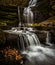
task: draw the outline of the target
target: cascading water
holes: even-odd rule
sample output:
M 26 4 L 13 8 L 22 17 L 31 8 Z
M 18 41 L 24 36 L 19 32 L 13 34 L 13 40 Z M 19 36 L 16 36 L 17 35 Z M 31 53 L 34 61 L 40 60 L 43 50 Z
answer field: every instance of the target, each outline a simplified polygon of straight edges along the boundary
M 30 32 L 29 33 L 25 32 L 25 34 L 23 34 L 20 36 L 20 42 L 18 43 L 19 49 L 23 50 L 20 52 L 25 55 L 28 60 L 28 61 L 26 61 L 25 65 L 55 65 L 55 49 L 47 48 L 47 47 L 44 47 L 40 45 L 40 42 L 38 38 L 35 34 L 30 34 Z M 31 0 L 29 1 L 28 7 L 24 8 L 23 16 L 24 16 L 25 20 L 27 24 L 31 23 L 32 24 L 33 23 L 33 12 L 31 11 L 31 7 L 35 6 L 36 5 L 37 0 Z M 47 37 L 46 37 L 46 44 L 50 45 L 49 32 L 46 32 L 47 33 Z M 18 11 L 19 14 L 19 11 Z M 19 15 L 19 16 L 21 16 Z M 19 44 L 19 43 L 21 43 Z M 16 31 L 17 32 L 17 31 Z M 22 32 L 23 33 L 23 32 Z M 30 63 L 30 64 L 29 63 Z
M 37 0 L 30 0 L 29 5 L 28 3 L 28 7 L 24 8 L 23 16 L 24 16 L 26 23 L 27 24 L 29 25 L 30 23 L 32 26 L 33 22 L 33 12 L 31 11 L 31 7 L 34 7 L 36 4 Z
M 32 7 L 36 5 L 37 1 L 38 0 L 30 0 L 29 3 L 28 7 Z
M 37 35 L 35 34 L 33 35 L 32 35 L 35 41 L 36 41 L 36 45 L 40 45 L 41 46 L 40 42 Z
M 38 38 L 35 34 L 31 34 L 33 35 L 27 35 L 28 39 L 30 43 L 30 46 L 35 46 L 40 45 L 40 42 Z
M 23 31 L 21 35 L 20 34 L 18 39 L 20 38 L 20 43 L 18 42 L 18 48 L 20 44 L 20 48 L 19 49 L 21 49 L 22 51 L 26 51 L 28 47 L 30 47 L 30 46 L 37 46 L 40 45 L 40 42 L 37 36 L 34 33 L 31 33 L 27 31 L 24 33 Z M 22 48 L 22 49 L 21 48 Z
M 20 30 L 21 31 L 17 30 L 15 31 L 14 32 L 15 28 L 11 29 L 14 31 L 10 32 L 12 31 L 5 31 L 11 34 L 12 33 L 13 34 L 17 34 L 18 36 L 17 43 L 18 41 L 18 46 L 21 51 L 21 52 L 27 59 L 27 60 L 24 65 L 55 65 L 55 49 L 50 48 L 41 46 L 38 38 L 34 33 L 31 33 L 28 31 L 25 32 Z
M 26 65 L 55 65 L 55 49 L 50 48 L 41 46 L 39 40 L 37 36 L 36 38 L 36 35 L 32 33 L 31 35 L 29 31 L 29 33 L 25 35 L 28 36 L 25 38 L 27 38 L 29 42 L 28 43 L 27 49 L 22 51 L 21 53 L 24 55 L 26 55 L 24 56 L 28 59 L 25 64 Z M 48 40 L 47 42 L 49 42 Z M 34 40 L 33 41 L 33 39 L 34 39 Z M 24 45 L 25 45 L 25 44 L 24 43 Z
M 21 22 L 20 13 L 20 9 L 18 5 L 18 14 L 19 22 L 19 26 L 21 26 Z
M 26 24 L 33 24 L 33 11 L 32 13 L 31 8 L 27 7 L 29 8 L 24 8 L 24 13 L 23 13 L 25 20 L 26 22 L 27 20 Z
M 47 44 L 51 46 L 52 46 L 51 41 L 50 43 L 51 38 L 50 40 L 51 36 L 49 32 L 50 31 L 46 31 L 47 35 L 46 40 L 46 44 Z

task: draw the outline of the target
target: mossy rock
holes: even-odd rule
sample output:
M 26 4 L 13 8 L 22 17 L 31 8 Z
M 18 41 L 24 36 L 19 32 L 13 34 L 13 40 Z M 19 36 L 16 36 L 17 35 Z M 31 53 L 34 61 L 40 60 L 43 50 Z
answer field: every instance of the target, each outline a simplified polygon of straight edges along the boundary
M 4 44 L 6 39 L 5 36 L 4 32 L 0 29 L 0 45 L 3 45 Z

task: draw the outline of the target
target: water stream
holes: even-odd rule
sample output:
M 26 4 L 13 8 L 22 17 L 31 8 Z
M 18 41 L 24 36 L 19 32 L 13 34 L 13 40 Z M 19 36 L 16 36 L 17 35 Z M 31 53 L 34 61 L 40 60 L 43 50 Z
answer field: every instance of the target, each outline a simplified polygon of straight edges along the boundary
M 25 65 L 31 65 L 29 64 L 34 65 L 55 65 L 55 49 L 52 48 L 54 47 L 50 48 L 51 47 L 50 43 L 51 45 L 50 41 L 50 37 L 49 36 L 51 35 L 48 35 L 50 33 L 47 33 L 49 31 L 44 32 L 48 34 L 47 35 L 46 37 L 47 38 L 46 42 L 47 46 L 48 44 L 49 46 L 50 47 L 46 46 L 45 47 L 41 45 L 39 40 L 37 36 L 34 34 L 29 35 L 28 33 L 28 35 L 26 34 L 28 38 L 30 45 L 27 46 L 26 50 L 24 50 L 21 52 L 24 56 L 25 54 L 25 57 L 29 60 L 27 61 L 26 61 Z M 33 41 L 35 40 L 35 42 Z M 33 39 L 34 37 L 34 40 Z
M 45 46 L 42 46 L 37 36 L 38 35 L 33 34 L 35 33 L 29 33 L 31 32 L 27 31 L 26 32 L 21 34 L 20 37 L 20 44 L 19 45 L 21 44 L 21 46 L 19 46 L 20 48 L 22 51 L 20 52 L 24 55 L 26 55 L 24 56 L 28 59 L 25 63 L 25 65 L 31 65 L 29 64 L 34 65 L 55 65 L 55 49 L 51 48 L 50 44 L 48 48 L 48 46 L 43 47 Z M 46 41 L 49 43 L 51 41 Z M 46 36 L 46 37 L 50 38 L 47 36 Z
M 21 26 L 21 18 L 20 15 L 21 17 L 20 12 L 20 7 L 18 5 L 18 16 L 19 22 L 19 26 Z
M 23 54 L 27 59 L 27 60 L 24 65 L 55 65 L 55 48 L 51 47 L 51 45 L 47 46 L 42 46 L 37 35 L 34 33 L 30 33 L 32 32 L 22 30 L 18 30 L 14 28 L 11 29 L 14 31 L 7 31 L 13 34 L 18 34 L 18 38 L 17 41 L 18 47 L 21 52 L 21 54 Z M 46 38 L 49 39 L 49 35 L 47 34 Z M 48 42 L 48 40 L 45 42 L 49 43 L 51 41 L 49 40 Z M 45 31 L 44 31 L 45 33 L 47 32 Z
M 19 36 L 20 38 L 20 45 L 18 42 L 18 47 L 23 50 L 21 52 L 24 56 L 25 54 L 25 57 L 29 60 L 27 61 L 26 61 L 25 65 L 55 65 L 55 49 L 49 48 L 49 47 L 45 47 L 41 46 L 40 42 L 38 38 L 35 34 L 28 32 L 26 32 L 26 33 Z M 37 1 L 38 0 L 30 0 L 27 8 L 26 6 L 24 9 L 23 15 L 25 20 L 27 24 L 33 24 L 33 13 L 31 9 L 31 7 L 34 7 L 36 5 Z M 47 45 L 51 46 L 50 39 L 50 37 L 49 32 L 44 32 L 47 33 L 46 40 L 46 44 L 49 44 Z M 19 13 L 19 11 L 17 12 Z M 19 9 L 19 8 L 18 7 L 18 9 Z M 19 16 L 20 16 L 21 15 L 19 15 Z M 20 19 L 19 18 L 19 20 L 20 20 Z
M 24 8 L 24 12 L 23 15 L 25 19 L 26 23 L 26 24 L 30 25 L 28 24 L 33 24 L 33 11 L 32 13 L 31 8 L 27 7 L 29 8 Z
M 31 46 L 39 46 L 40 44 L 40 42 L 36 34 L 32 33 L 31 33 L 28 31 L 24 32 L 23 31 L 20 35 L 19 33 L 18 41 L 17 39 L 19 49 L 23 51 L 25 50 L 26 52 L 27 48 L 29 48 Z M 16 30 L 16 32 L 17 32 L 17 31 Z M 19 40 L 20 40 L 20 41 L 19 42 Z M 20 45 L 20 46 L 19 47 L 19 45 Z
M 46 31 L 47 35 L 46 40 L 46 44 L 47 44 L 51 46 L 52 46 L 51 41 L 51 36 L 49 32 L 50 31 Z
M 22 52 L 23 55 L 24 53 L 29 61 L 29 63 L 30 63 L 29 65 L 30 65 L 31 63 L 31 65 L 55 65 L 55 49 L 51 49 L 46 47 L 38 46 L 30 46 L 28 49 L 28 50 Z M 28 65 L 27 60 L 26 64 L 24 65 Z
M 32 6 L 33 8 L 36 4 L 37 0 L 30 0 L 27 8 L 26 6 L 24 9 L 23 15 L 25 19 L 27 25 L 28 23 L 28 25 L 31 24 L 31 25 L 35 22 L 33 20 L 34 16 L 33 18 L 34 15 L 31 9 Z

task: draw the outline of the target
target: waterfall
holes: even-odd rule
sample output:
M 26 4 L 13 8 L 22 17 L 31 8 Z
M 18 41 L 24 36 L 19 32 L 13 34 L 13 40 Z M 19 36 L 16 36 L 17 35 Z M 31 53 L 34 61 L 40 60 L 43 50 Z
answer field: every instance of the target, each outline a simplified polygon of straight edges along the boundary
M 27 7 L 29 8 L 24 8 L 24 13 L 23 11 L 24 18 L 27 24 L 33 24 L 33 11 L 32 13 L 31 8 Z
M 24 10 L 23 15 L 25 20 L 28 25 L 30 24 L 31 25 L 34 23 L 33 20 L 34 17 L 32 16 L 34 16 L 32 11 L 31 8 L 32 6 L 33 8 L 36 4 L 37 0 L 30 0 L 28 6 L 29 7 L 24 8 Z
M 25 23 L 27 23 L 27 25 L 32 25 L 34 23 L 33 20 L 34 16 L 33 18 L 34 15 L 31 9 L 32 6 L 33 8 L 36 4 L 37 0 L 30 0 L 28 6 L 29 7 L 24 7 L 24 9 L 23 14 Z M 20 15 L 21 17 L 20 12 L 20 7 L 18 5 L 18 12 L 19 22 L 19 26 L 23 25 L 22 24 L 21 21 L 22 23 L 21 19 Z
M 50 45 L 51 46 L 52 46 L 51 41 L 51 36 L 49 32 L 50 31 L 46 31 L 47 34 L 46 39 L 46 44 Z
M 29 48 L 29 50 L 21 52 L 23 53 L 21 54 L 25 54 L 25 55 L 28 60 L 25 65 L 29 65 L 28 64 L 31 65 L 55 65 L 55 49 L 52 49 L 40 46 L 33 46 Z M 29 64 L 29 63 L 30 63 L 31 64 Z
M 32 7 L 36 5 L 37 1 L 38 0 L 30 0 L 29 3 L 28 7 Z
M 37 36 L 37 35 L 34 34 L 27 31 L 23 32 L 21 32 L 23 33 L 19 35 L 19 41 L 18 46 L 21 51 L 21 54 L 25 54 L 24 55 L 28 60 L 28 62 L 24 65 L 55 65 L 55 49 L 50 49 L 52 48 L 45 47 L 41 45 L 40 46 L 40 42 Z M 23 13 L 24 18 L 26 23 L 29 24 L 33 24 L 33 15 L 34 15 L 31 9 L 33 7 L 36 5 L 37 0 L 30 0 L 28 6 L 29 7 L 25 7 Z M 50 35 L 49 31 L 45 31 L 43 32 L 47 33 L 46 40 L 46 44 L 50 45 L 51 46 L 52 45 L 50 41 Z M 20 15 L 20 11 L 18 6 L 19 20 L 21 23 Z M 32 64 L 27 64 L 30 62 Z M 21 25 L 21 24 L 20 23 L 20 25 Z M 17 32 L 17 31 L 16 30 L 16 32 Z M 18 42 L 18 39 L 17 40 Z
M 21 26 L 21 22 L 20 13 L 20 9 L 18 5 L 18 14 L 19 22 L 19 26 Z
M 40 45 L 41 46 L 40 42 L 37 35 L 35 34 L 32 35 L 35 41 L 36 41 L 36 45 Z
M 28 47 L 32 46 L 36 46 L 40 45 L 40 42 L 37 36 L 33 33 L 31 33 L 27 31 L 26 33 L 22 33 L 21 36 L 20 34 L 18 40 L 17 38 L 18 44 L 19 49 L 24 51 L 27 50 Z M 19 43 L 19 39 L 20 37 L 20 41 Z M 20 46 L 19 47 L 19 45 L 20 45 Z
M 32 34 L 31 35 L 27 35 L 30 45 L 31 46 L 35 46 L 40 45 L 40 42 L 37 36 L 38 35 Z
M 35 45 L 33 37 L 31 35 L 27 35 L 30 45 L 31 46 Z
M 37 36 L 36 34 L 35 36 L 35 34 L 28 31 L 25 31 L 25 32 L 17 30 L 17 31 L 15 31 L 15 33 L 16 34 L 18 34 L 18 35 L 17 39 L 18 37 L 17 42 L 18 46 L 21 53 L 22 54 L 26 57 L 24 58 L 28 58 L 27 59 L 24 65 L 55 65 L 55 48 L 50 47 L 52 48 L 49 47 L 45 47 L 40 45 L 40 42 Z M 13 33 L 14 30 L 16 30 L 15 28 L 11 29 L 13 30 L 12 33 L 10 30 L 4 32 L 6 32 L 12 34 L 14 34 L 14 31 Z M 48 35 L 49 35 L 48 31 L 45 31 L 45 33 L 48 33 L 47 38 L 49 38 Z M 49 42 L 49 41 L 48 40 L 48 42 Z
M 22 54 L 28 59 L 28 60 L 25 62 L 25 65 L 55 65 L 55 49 L 49 48 L 48 47 L 44 47 L 40 45 L 40 42 L 37 36 L 38 36 L 32 33 L 28 32 L 25 34 L 25 40 L 26 40 L 26 42 L 28 42 L 28 44 L 27 44 L 27 49 L 22 51 L 21 53 Z M 47 43 L 50 43 L 50 39 L 49 39 L 49 32 L 47 31 L 44 32 L 47 33 L 47 37 L 46 37 L 47 38 L 46 41 Z M 29 41 L 29 42 L 28 41 Z M 25 45 L 25 44 L 24 44 Z

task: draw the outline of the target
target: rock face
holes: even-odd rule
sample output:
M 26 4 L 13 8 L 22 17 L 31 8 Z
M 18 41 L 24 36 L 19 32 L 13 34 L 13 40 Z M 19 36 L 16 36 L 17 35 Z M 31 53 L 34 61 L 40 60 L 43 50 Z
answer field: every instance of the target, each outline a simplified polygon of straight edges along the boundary
M 4 44 L 6 39 L 5 36 L 4 32 L 0 29 L 0 47 Z
M 32 8 L 32 10 L 34 14 L 34 19 L 35 23 L 40 22 L 50 17 L 55 15 L 55 0 L 37 0 L 36 6 Z
M 55 31 L 53 30 L 49 31 L 51 32 L 51 42 L 55 44 Z
M 50 11 L 51 15 L 49 16 L 51 16 L 55 15 L 55 0 L 49 0 L 50 2 L 50 7 L 51 7 Z
M 50 9 L 49 2 L 48 0 L 42 0 L 42 1 L 41 0 L 37 0 L 37 3 L 35 7 L 35 9 L 33 9 L 34 10 L 34 19 L 37 24 L 37 22 L 40 22 L 46 19 L 49 17 L 49 9 Z M 33 8 L 34 8 L 34 7 Z
M 10 34 L 5 32 L 6 41 L 5 46 L 9 46 L 9 45 L 13 48 L 18 48 L 17 43 L 18 35 L 14 34 Z
M 38 37 L 40 41 L 41 44 L 45 44 L 46 42 L 46 38 L 47 34 L 45 33 L 43 32 L 45 31 L 41 31 L 37 30 L 35 33 Z

